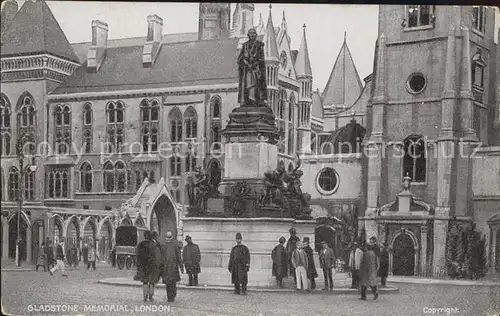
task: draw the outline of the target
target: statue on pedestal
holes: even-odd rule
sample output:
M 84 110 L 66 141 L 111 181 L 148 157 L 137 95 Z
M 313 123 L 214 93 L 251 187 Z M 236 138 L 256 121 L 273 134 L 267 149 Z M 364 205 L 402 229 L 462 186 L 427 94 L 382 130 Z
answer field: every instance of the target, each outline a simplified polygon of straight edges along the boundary
M 309 219 L 311 211 L 310 207 L 311 195 L 307 193 L 302 192 L 301 186 L 302 186 L 301 178 L 303 174 L 303 170 L 297 170 L 301 167 L 300 158 L 297 167 L 291 172 L 286 175 L 284 179 L 287 185 L 286 195 L 288 204 L 288 208 L 290 209 L 292 217 L 296 218 L 305 219 Z
M 284 183 L 283 179 L 286 171 L 282 168 L 278 168 L 277 170 L 264 173 L 264 181 L 265 193 L 261 202 L 262 206 L 276 206 L 283 207 L 283 203 Z
M 251 188 L 246 181 L 240 181 L 235 184 L 232 189 L 232 193 L 229 199 L 229 207 L 234 215 L 241 215 L 246 209 L 246 202 L 251 192 Z
M 210 186 L 208 183 L 209 179 L 207 174 L 202 171 L 201 167 L 198 167 L 195 172 L 195 174 L 191 175 L 187 180 L 186 188 L 188 195 L 188 200 L 189 206 L 188 210 L 189 216 L 196 216 L 202 214 L 204 211 L 204 202 L 206 197 L 210 191 Z
M 240 106 L 253 107 L 266 106 L 267 96 L 266 69 L 264 55 L 264 43 L 257 40 L 257 33 L 255 29 L 250 29 L 248 32 L 248 36 L 249 40 L 243 44 L 237 61 L 239 68 L 239 89 L 238 100 Z

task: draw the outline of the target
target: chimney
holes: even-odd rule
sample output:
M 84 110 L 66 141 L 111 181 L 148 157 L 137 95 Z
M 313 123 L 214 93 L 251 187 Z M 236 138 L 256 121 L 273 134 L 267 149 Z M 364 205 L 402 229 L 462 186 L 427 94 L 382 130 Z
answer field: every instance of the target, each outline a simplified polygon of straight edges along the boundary
M 105 57 L 107 47 L 108 31 L 108 27 L 107 23 L 97 20 L 92 20 L 92 45 L 89 49 L 87 57 L 87 67 L 89 71 L 97 72 L 99 69 Z
M 161 47 L 162 35 L 163 19 L 158 16 L 154 14 L 147 17 L 148 25 L 148 29 L 147 33 L 146 42 L 144 46 L 143 51 L 142 59 L 144 67 L 150 67 L 154 62 L 159 51 Z
M 17 1 L 13 0 L 7 0 L 6 2 L 5 0 L 3 7 L 1 11 L 1 29 L 2 33 L 7 30 L 18 10 L 18 6 Z

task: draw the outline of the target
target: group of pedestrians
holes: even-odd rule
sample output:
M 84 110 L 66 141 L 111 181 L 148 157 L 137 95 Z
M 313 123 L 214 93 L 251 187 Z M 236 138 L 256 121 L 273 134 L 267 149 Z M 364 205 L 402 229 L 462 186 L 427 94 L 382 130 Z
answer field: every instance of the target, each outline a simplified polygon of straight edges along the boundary
M 191 236 L 186 236 L 187 245 L 184 249 L 182 259 L 179 244 L 171 232 L 167 232 L 164 241 L 158 241 L 158 232 L 144 231 L 144 239 L 137 247 L 137 273 L 134 279 L 143 283 L 143 301 L 149 300 L 153 302 L 155 285 L 159 282 L 161 278 L 166 287 L 167 300 L 172 303 L 175 299 L 177 294 L 177 283 L 181 279 L 180 274 L 184 272 L 184 267 L 186 268 L 186 272 L 189 276 L 189 286 L 198 285 L 198 275 L 201 271 L 200 266 L 201 255 L 198 246 L 192 242 Z
M 366 293 L 369 286 L 373 294 L 373 299 L 375 300 L 379 297 L 377 276 L 381 278 L 381 286 L 385 288 L 389 267 L 389 259 L 388 248 L 385 242 L 381 248 L 377 243 L 377 239 L 372 236 L 367 244 L 359 245 L 355 243 L 350 255 L 349 265 L 351 269 L 352 279 L 351 288 L 359 289 L 361 294 L 360 300 L 366 300 L 367 298 Z

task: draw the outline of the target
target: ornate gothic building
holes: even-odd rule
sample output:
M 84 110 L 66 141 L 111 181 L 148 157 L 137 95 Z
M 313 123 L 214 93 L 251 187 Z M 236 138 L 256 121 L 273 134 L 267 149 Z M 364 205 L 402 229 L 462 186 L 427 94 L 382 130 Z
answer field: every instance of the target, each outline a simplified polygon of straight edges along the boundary
M 21 256 L 28 261 L 34 260 L 41 241 L 64 239 L 66 248 L 96 239 L 102 259 L 108 258 L 117 225 L 166 226 L 181 236 L 186 197 L 184 188 L 197 167 L 208 171 L 210 183 L 219 183 L 224 176 L 224 140 L 220 137 L 232 110 L 237 107 L 238 73 L 236 57 L 249 29 L 254 27 L 265 46 L 268 104 L 273 110 L 280 136 L 278 165 L 288 171 L 296 167 L 300 154 L 303 187 L 311 196 L 312 216 L 318 220 L 316 242 L 327 238 L 341 257 L 353 239 L 375 236 L 391 245 L 391 262 L 409 262 L 410 271 L 392 271 L 412 275 L 431 268 L 442 269 L 448 229 L 458 222 L 475 222 L 487 236 L 490 264 L 493 269 L 499 261 L 500 147 L 498 69 L 499 48 L 494 35 L 494 10 L 487 7 L 379 6 L 379 37 L 376 44 L 373 73 L 361 81 L 345 37 L 337 57 L 332 56 L 330 77 L 322 92 L 312 90 L 313 79 L 305 25 L 298 49 L 292 49 L 285 14 L 277 27 L 271 14 L 255 23 L 253 3 L 236 4 L 232 16 L 230 4 L 202 3 L 199 7 L 199 31 L 195 33 L 169 34 L 160 16 L 148 15 L 145 37 L 108 40 L 108 24 L 94 19 L 91 25 L 92 42 L 70 44 L 45 1 L 26 1 L 20 9 L 14 0 L 6 0 L 2 8 L 1 87 L 0 124 L 1 130 L 2 258 L 13 257 L 16 248 L 18 200 L 22 196 L 21 229 Z M 439 154 L 458 151 L 473 152 L 479 159 Z M 223 206 L 216 201 L 206 206 L 215 212 Z

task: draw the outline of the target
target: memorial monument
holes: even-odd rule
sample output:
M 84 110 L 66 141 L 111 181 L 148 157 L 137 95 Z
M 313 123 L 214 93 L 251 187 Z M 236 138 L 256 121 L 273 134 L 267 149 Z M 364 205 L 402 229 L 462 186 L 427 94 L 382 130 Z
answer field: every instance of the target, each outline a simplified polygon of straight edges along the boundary
M 225 158 L 223 179 L 217 191 L 224 200 L 224 214 L 213 217 L 205 211 L 203 206 L 211 189 L 205 185 L 204 176 L 201 172 L 187 186 L 190 203 L 188 217 L 183 219 L 183 232 L 199 241 L 202 252 L 202 266 L 226 267 L 235 233 L 239 232 L 243 235 L 252 254 L 252 267 L 269 269 L 272 265 L 270 253 L 280 237 L 288 234 L 289 228 L 294 227 L 302 237 L 307 236 L 314 241 L 315 221 L 310 220 L 309 195 L 302 192 L 300 178 L 302 174 L 300 167 L 300 158 L 297 168 L 290 173 L 278 168 L 278 150 L 277 145 L 279 137 L 273 112 L 267 103 L 266 71 L 264 55 L 264 43 L 258 40 L 256 31 L 252 28 L 248 32 L 248 41 L 243 44 L 237 60 L 239 71 L 239 88 L 238 99 L 239 107 L 235 108 L 229 116 L 229 121 L 222 134 L 225 138 Z

